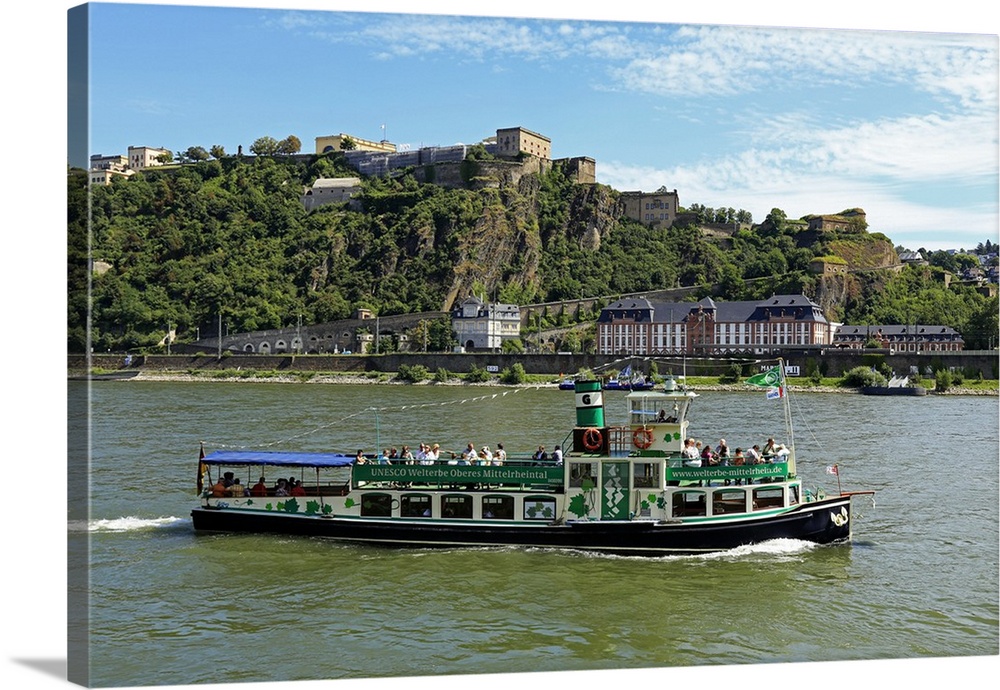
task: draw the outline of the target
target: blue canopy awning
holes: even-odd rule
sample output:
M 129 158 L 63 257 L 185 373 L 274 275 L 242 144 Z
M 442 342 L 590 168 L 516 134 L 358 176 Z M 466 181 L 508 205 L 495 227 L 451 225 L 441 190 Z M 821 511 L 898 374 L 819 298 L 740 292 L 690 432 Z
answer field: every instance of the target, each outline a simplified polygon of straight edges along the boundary
M 210 453 L 201 460 L 209 465 L 260 465 L 327 468 L 350 466 L 355 457 L 339 453 L 263 451 L 244 450 L 223 450 Z

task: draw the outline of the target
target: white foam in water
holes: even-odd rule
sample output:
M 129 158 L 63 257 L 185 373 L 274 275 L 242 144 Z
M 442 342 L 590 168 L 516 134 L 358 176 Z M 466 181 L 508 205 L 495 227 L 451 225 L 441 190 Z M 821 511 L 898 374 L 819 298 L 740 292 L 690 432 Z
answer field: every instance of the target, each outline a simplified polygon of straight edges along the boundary
M 817 544 L 802 540 L 781 538 L 750 545 L 741 546 L 730 550 L 702 555 L 704 559 L 740 557 L 757 555 L 776 556 L 790 556 L 800 554 L 816 548 Z
M 150 518 L 140 518 L 131 516 L 117 518 L 92 520 L 85 524 L 78 522 L 69 524 L 70 531 L 111 532 L 124 532 L 144 530 L 173 526 L 185 521 L 185 518 L 172 517 Z

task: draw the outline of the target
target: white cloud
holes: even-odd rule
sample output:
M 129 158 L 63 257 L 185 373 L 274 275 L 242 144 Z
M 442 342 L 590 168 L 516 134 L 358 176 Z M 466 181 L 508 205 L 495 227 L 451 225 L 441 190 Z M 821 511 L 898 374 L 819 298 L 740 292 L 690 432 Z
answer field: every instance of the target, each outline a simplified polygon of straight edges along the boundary
M 579 56 L 608 62 L 594 74 L 605 74 L 606 87 L 674 97 L 739 94 L 794 83 L 801 85 L 877 83 L 905 84 L 931 94 L 957 99 L 963 107 L 993 107 L 997 98 L 997 46 L 995 37 L 978 35 L 697 25 L 679 25 L 400 14 L 342 14 L 289 12 L 276 23 L 292 31 L 314 26 L 312 35 L 325 40 L 370 45 L 381 58 L 448 55 L 454 58 L 480 60 L 490 57 L 560 60 Z
M 726 95 L 760 90 L 784 83 L 849 85 L 860 82 L 910 84 L 929 93 L 957 97 L 965 107 L 995 104 L 997 93 L 997 46 L 992 37 L 881 32 L 702 26 L 685 26 L 677 29 L 668 43 L 658 46 L 646 44 L 647 53 L 612 72 L 624 87 L 653 94 Z

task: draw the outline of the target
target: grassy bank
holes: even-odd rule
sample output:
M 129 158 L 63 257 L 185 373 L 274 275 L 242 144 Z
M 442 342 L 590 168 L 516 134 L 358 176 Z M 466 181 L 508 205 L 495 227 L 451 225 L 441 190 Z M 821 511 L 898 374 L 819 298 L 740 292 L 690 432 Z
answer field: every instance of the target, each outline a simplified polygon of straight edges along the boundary
M 549 375 L 525 374 L 520 381 L 503 382 L 496 376 L 483 377 L 479 373 L 467 374 L 440 372 L 428 373 L 426 377 L 413 381 L 394 372 L 358 372 L 346 373 L 232 368 L 219 370 L 143 371 L 131 380 L 302 383 L 424 385 L 468 385 L 557 386 L 560 378 Z M 790 386 L 794 391 L 825 393 L 858 393 L 858 389 L 842 386 L 840 378 L 823 378 L 818 383 L 804 378 L 788 380 Z M 956 395 L 999 395 L 1000 383 L 996 380 L 964 380 L 961 385 L 953 385 L 943 394 Z M 702 377 L 690 376 L 686 378 L 686 385 L 694 390 L 720 390 L 742 392 L 757 390 L 742 383 L 721 383 L 719 377 Z M 916 382 L 935 394 L 933 378 Z M 91 374 L 113 373 L 109 370 L 94 369 Z

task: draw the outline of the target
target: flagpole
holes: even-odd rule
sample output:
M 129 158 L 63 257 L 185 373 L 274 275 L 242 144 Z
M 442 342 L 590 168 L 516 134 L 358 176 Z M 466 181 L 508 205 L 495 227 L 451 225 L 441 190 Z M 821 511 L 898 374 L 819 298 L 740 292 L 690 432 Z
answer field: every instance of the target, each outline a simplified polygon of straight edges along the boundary
M 778 360 L 780 388 L 783 394 L 784 408 L 786 428 L 789 440 L 789 475 L 796 476 L 796 456 L 792 423 L 790 408 L 789 393 L 785 377 L 785 368 L 783 358 L 779 357 Z
M 839 473 L 839 465 L 835 463 L 834 467 L 836 471 L 836 475 L 838 479 L 838 494 L 843 495 L 840 476 Z

